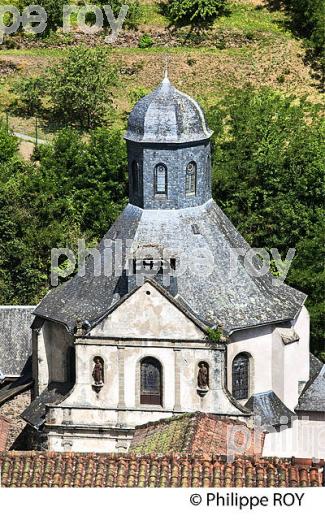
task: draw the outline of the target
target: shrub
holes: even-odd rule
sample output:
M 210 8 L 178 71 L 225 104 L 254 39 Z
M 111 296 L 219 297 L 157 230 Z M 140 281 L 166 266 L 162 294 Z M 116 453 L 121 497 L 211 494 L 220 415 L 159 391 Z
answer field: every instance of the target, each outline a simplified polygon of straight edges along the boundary
M 0 164 L 8 161 L 14 157 L 17 152 L 18 148 L 18 142 L 16 138 L 10 134 L 9 134 L 5 124 L 0 121 Z
M 167 15 L 172 23 L 176 25 L 196 25 L 207 24 L 212 22 L 225 11 L 226 0 L 169 0 L 167 8 Z
M 139 42 L 138 47 L 142 49 L 149 48 L 151 48 L 154 44 L 154 42 L 151 36 L 147 34 L 145 34 L 140 38 Z
M 12 104 L 10 108 L 19 114 L 32 117 L 43 112 L 42 101 L 42 97 L 45 91 L 45 79 L 42 77 L 38 77 L 34 78 L 20 78 L 18 82 L 13 85 L 12 92 L 18 96 Z

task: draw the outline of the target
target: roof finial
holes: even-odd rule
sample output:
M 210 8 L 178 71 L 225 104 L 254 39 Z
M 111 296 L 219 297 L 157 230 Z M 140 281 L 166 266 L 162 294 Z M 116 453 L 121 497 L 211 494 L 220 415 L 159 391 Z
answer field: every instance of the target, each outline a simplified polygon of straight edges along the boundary
M 165 58 L 165 70 L 164 79 L 167 80 L 169 79 L 168 75 L 169 63 L 170 59 L 169 55 L 166 55 Z

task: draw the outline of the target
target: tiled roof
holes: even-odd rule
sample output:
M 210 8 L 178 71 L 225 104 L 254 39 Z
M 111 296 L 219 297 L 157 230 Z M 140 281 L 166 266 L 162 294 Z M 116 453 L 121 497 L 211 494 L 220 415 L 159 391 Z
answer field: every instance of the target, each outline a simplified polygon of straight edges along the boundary
M 318 487 L 322 486 L 323 464 L 313 466 L 283 459 L 256 460 L 249 459 L 226 462 L 225 458 L 206 456 L 199 457 L 176 455 L 158 457 L 154 455 L 138 457 L 134 455 L 114 454 L 94 454 L 39 452 L 9 452 L 0 454 L 2 487 L 196 487 Z
M 135 434 L 131 442 L 130 451 L 139 455 L 146 455 L 154 452 L 161 455 L 173 452 L 192 454 L 200 454 L 258 456 L 262 455 L 265 433 L 259 430 L 248 427 L 245 422 L 221 416 L 196 412 L 196 413 L 180 415 L 136 427 Z
M 0 415 L 0 452 L 5 450 L 5 449 L 7 442 L 8 433 L 10 428 L 10 422 L 7 418 Z

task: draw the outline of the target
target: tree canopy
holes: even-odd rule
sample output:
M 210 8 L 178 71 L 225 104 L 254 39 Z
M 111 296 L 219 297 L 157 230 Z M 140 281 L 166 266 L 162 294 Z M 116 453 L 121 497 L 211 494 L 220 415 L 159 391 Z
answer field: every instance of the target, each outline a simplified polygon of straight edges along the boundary
M 255 247 L 277 248 L 284 258 L 290 248 L 296 248 L 296 255 L 288 275 L 287 282 L 308 295 L 307 305 L 312 315 L 312 340 L 315 351 L 322 349 L 324 316 L 323 312 L 324 278 L 323 262 L 324 248 L 324 147 L 324 123 L 321 116 L 322 108 L 292 96 L 285 96 L 266 88 L 257 91 L 249 87 L 225 97 L 221 105 L 214 107 L 210 113 L 210 124 L 215 129 L 214 144 L 213 192 L 216 200 L 250 244 Z

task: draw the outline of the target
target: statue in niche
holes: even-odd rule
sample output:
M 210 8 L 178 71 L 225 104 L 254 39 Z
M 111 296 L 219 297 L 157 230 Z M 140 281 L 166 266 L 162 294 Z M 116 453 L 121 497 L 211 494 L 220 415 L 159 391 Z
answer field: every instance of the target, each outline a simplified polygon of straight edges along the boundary
M 197 381 L 198 388 L 202 390 L 208 390 L 209 386 L 209 369 L 208 364 L 204 362 L 200 362 L 198 366 L 199 366 Z
M 94 386 L 98 388 L 102 387 L 104 383 L 104 368 L 102 359 L 100 357 L 96 357 L 94 360 L 95 365 L 94 366 L 93 370 L 92 375 L 94 382 Z

